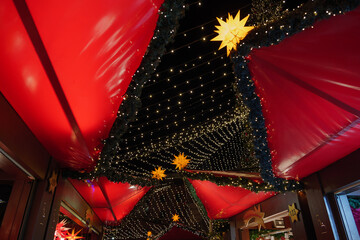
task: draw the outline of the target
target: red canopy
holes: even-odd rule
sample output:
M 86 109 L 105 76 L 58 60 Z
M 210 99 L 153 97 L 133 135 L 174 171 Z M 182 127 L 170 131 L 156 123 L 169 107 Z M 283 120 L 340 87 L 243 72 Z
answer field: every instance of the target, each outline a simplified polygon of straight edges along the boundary
M 102 221 L 107 221 L 112 222 L 121 220 L 124 217 L 131 211 L 136 204 L 146 193 L 150 188 L 148 187 L 144 187 L 134 186 L 127 183 L 114 183 L 107 180 L 106 178 L 102 177 L 97 181 L 93 181 L 87 180 L 86 182 L 77 180 L 70 180 L 73 185 L 83 198 L 86 200 L 93 210 Z
M 317 23 L 313 27 L 286 39 L 279 44 L 269 47 L 253 50 L 250 56 L 249 68 L 253 79 L 256 85 L 257 93 L 262 101 L 263 112 L 268 130 L 268 141 L 273 154 L 273 169 L 278 177 L 293 178 L 301 178 L 319 170 L 359 148 L 360 144 L 360 73 L 359 69 L 360 63 L 360 35 L 358 29 L 360 29 L 360 7 L 355 10 Z
M 31 130 L 53 156 L 64 165 L 77 169 L 87 168 L 93 165 L 101 148 L 101 141 L 107 137 L 131 78 L 138 67 L 153 34 L 162 0 L 118 1 L 100 0 L 88 1 L 41 1 L 36 0 L 20 1 L 2 0 L 0 4 L 0 35 L 0 90 Z M 263 103 L 263 111 L 269 131 L 269 144 L 273 154 L 273 165 L 275 173 L 281 177 L 302 178 L 328 165 L 358 148 L 360 137 L 359 111 L 360 105 L 360 56 L 360 33 L 360 8 L 354 11 L 315 24 L 314 29 L 308 29 L 287 39 L 275 46 L 255 50 L 251 53 L 249 67 Z M 126 184 L 115 184 L 101 177 L 98 182 L 86 182 L 71 180 L 74 186 L 103 221 L 115 221 L 124 218 L 149 188 L 136 187 Z M 271 197 L 274 193 L 255 193 L 241 188 L 217 186 L 211 182 L 191 181 L 198 195 L 205 206 L 210 218 L 226 218 L 238 213 L 255 204 Z
M 207 211 L 209 218 L 214 219 L 219 219 L 228 218 L 235 215 L 256 204 L 276 194 L 272 192 L 263 192 L 255 193 L 245 189 L 239 187 L 225 186 L 218 186 L 213 183 L 208 181 L 190 180 L 196 191 L 196 193 L 204 205 Z
M 133 75 L 138 67 L 152 37 L 158 17 L 158 9 L 164 0 L 118 1 L 106 0 L 84 1 L 46 1 L 30 0 L 25 2 L 17 1 L 17 7 L 12 0 L 2 0 L 0 4 L 1 37 L 0 44 L 1 55 L 0 60 L 0 89 L 2 93 L 40 141 L 54 157 L 64 165 L 74 169 L 89 168 L 93 165 L 101 148 L 101 140 L 106 139 L 113 123 L 117 115 L 117 111 Z

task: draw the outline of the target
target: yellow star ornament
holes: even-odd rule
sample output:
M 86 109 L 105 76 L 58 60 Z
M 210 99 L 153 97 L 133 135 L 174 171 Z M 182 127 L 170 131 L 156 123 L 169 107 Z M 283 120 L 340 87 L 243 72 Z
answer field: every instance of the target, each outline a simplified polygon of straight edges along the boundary
M 174 214 L 172 218 L 173 222 L 178 222 L 179 220 L 179 215 L 175 214 Z
M 151 177 L 157 179 L 162 180 L 162 178 L 166 177 L 166 174 L 164 174 L 165 170 L 166 169 L 161 169 L 161 167 L 159 167 L 153 171 L 152 172 L 153 176 Z
M 299 211 L 300 210 L 296 209 L 295 203 L 291 204 L 293 205 L 288 205 L 289 212 L 289 216 L 290 216 L 292 222 L 299 221 L 298 216 Z
M 221 46 L 220 44 L 219 50 L 226 46 L 227 48 L 227 55 L 228 57 L 232 49 L 236 50 L 237 48 L 237 44 L 239 44 L 241 39 L 242 40 L 245 38 L 249 31 L 250 31 L 255 27 L 251 26 L 245 26 L 246 22 L 248 19 L 249 15 L 241 20 L 240 19 L 240 12 L 239 10 L 237 14 L 234 19 L 233 16 L 228 13 L 228 17 L 225 23 L 222 19 L 217 18 L 220 24 L 220 26 L 214 26 L 219 30 L 215 30 L 215 32 L 219 35 L 214 38 L 210 40 L 213 41 L 222 41 Z
M 64 238 L 68 239 L 73 240 L 84 238 L 81 236 L 77 236 L 82 229 L 81 229 L 77 232 L 75 234 L 75 230 L 73 227 L 71 235 L 69 232 L 68 235 Z
M 176 165 L 176 169 L 177 169 L 181 170 L 185 168 L 190 161 L 190 159 L 187 159 L 187 156 L 184 156 L 184 153 L 180 153 L 182 154 L 179 154 L 179 156 L 175 156 L 174 154 L 175 159 L 174 159 L 172 164 Z

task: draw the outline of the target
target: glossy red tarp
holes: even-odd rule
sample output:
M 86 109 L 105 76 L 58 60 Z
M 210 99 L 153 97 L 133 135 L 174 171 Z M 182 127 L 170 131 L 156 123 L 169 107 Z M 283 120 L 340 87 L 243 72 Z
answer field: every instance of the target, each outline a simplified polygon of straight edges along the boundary
M 110 222 L 119 221 L 124 217 L 133 209 L 136 204 L 146 193 L 151 187 L 142 187 L 131 185 L 127 183 L 115 183 L 108 181 L 105 177 L 101 177 L 98 181 L 82 181 L 69 179 L 75 188 L 90 206 L 97 215 L 103 222 L 107 221 Z
M 206 181 L 194 180 L 190 180 L 196 191 L 197 196 L 199 197 L 206 209 L 210 219 L 219 219 L 228 218 L 237 214 L 258 203 L 263 201 L 272 196 L 276 194 L 272 192 L 263 192 L 255 193 L 249 190 L 242 188 L 238 187 L 226 186 L 218 186 L 212 182 Z
M 256 86 L 256 90 L 262 101 L 263 112 L 268 130 L 269 147 L 273 154 L 273 169 L 277 176 L 288 178 L 301 178 L 319 170 L 359 148 L 360 144 L 360 52 L 360 7 L 355 10 L 317 23 L 314 26 L 284 40 L 280 44 L 251 51 L 249 66 L 251 74 Z
M 82 142 L 78 136 L 62 106 L 63 102 L 55 93 L 45 70 L 52 67 L 48 65 L 44 67 L 35 50 L 41 50 L 38 44 L 34 45 L 25 28 L 20 16 L 26 16 L 26 6 L 18 7 L 18 12 L 12 0 L 2 0 L 0 4 L 0 31 L 1 35 L 0 42 L 0 89 L 2 93 L 40 141 L 55 158 L 65 165 L 74 169 L 88 168 L 93 165 L 101 148 L 101 141 L 107 138 L 111 127 L 117 115 L 117 111 L 133 75 L 140 63 L 153 34 L 158 16 L 158 9 L 164 0 L 115 1 L 117 0 L 72 1 L 68 0 L 60 1 L 51 0 L 47 1 L 31 0 L 26 1 L 29 10 L 37 31 L 30 29 L 30 34 L 39 34 L 46 50 L 42 53 L 49 56 L 53 68 L 73 114 L 83 137 Z M 25 25 L 31 25 L 31 21 L 27 19 Z

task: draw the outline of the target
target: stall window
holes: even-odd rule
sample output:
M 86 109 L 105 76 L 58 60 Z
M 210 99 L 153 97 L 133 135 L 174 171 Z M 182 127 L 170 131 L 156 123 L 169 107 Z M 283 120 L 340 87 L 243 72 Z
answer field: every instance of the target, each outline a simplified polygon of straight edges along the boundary
M 338 209 L 345 232 L 348 239 L 360 239 L 360 183 L 359 183 L 351 185 L 353 186 L 341 189 L 335 193 L 335 198 Z

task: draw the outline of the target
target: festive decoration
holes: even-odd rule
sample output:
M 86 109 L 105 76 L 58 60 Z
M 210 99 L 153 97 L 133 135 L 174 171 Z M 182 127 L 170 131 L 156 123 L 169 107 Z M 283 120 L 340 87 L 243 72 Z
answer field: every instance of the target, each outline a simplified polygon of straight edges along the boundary
M 77 232 L 75 234 L 75 230 L 73 227 L 71 235 L 69 232 L 68 232 L 65 238 L 70 240 L 74 240 L 83 238 L 82 236 L 78 236 L 78 235 L 82 229 L 81 229 Z
M 300 190 L 302 186 L 299 182 L 292 180 L 285 181 L 275 176 L 272 170 L 272 161 L 267 139 L 267 131 L 264 118 L 262 112 L 261 102 L 255 91 L 255 86 L 250 74 L 247 64 L 250 59 L 247 58 L 252 49 L 277 44 L 286 38 L 313 25 L 316 21 L 327 18 L 336 14 L 340 14 L 353 9 L 360 4 L 360 0 L 344 1 L 336 1 L 327 0 L 323 1 L 310 1 L 302 6 L 291 12 L 284 12 L 281 16 L 272 18 L 272 22 L 259 26 L 248 34 L 246 38 L 239 46 L 236 53 L 230 58 L 234 64 L 235 75 L 238 81 L 237 83 L 238 91 L 244 103 L 250 109 L 249 118 L 253 132 L 255 149 L 255 156 L 260 160 L 261 175 L 264 180 L 273 186 L 278 191 Z M 253 14 L 262 14 L 258 12 L 253 12 Z
M 63 220 L 58 223 L 57 223 L 54 235 L 54 240 L 65 240 L 65 238 L 67 234 L 67 233 L 70 228 L 65 227 L 66 223 L 67 225 L 67 221 L 68 220 L 64 219 Z
M 265 228 L 265 225 L 263 219 L 265 215 L 265 213 L 260 211 L 260 204 L 258 207 L 254 206 L 254 210 L 249 210 L 246 212 L 245 213 L 243 217 L 243 220 L 245 224 L 245 226 L 249 226 L 248 225 L 250 221 L 250 220 L 254 219 L 254 222 L 257 223 L 258 227 L 259 232 L 261 228 L 261 227 Z
M 175 159 L 174 159 L 172 164 L 176 165 L 176 169 L 182 170 L 183 169 L 187 166 L 190 161 L 190 159 L 187 159 L 187 156 L 184 156 L 184 153 L 182 153 L 177 156 L 174 155 Z
M 206 212 L 201 212 L 192 197 L 187 186 L 187 180 L 178 179 L 172 180 L 164 179 L 164 181 L 159 185 L 150 189 L 143 198 L 139 201 L 131 212 L 124 218 L 123 218 L 118 226 L 106 226 L 104 230 L 108 240 L 113 238 L 122 239 L 148 238 L 146 229 L 151 229 L 152 235 L 151 239 L 158 239 L 167 232 L 174 226 L 179 227 L 199 236 L 206 237 L 209 230 L 209 219 L 207 216 Z M 181 223 L 170 221 L 169 216 L 173 216 L 175 212 L 181 217 Z
M 100 170 L 99 165 L 104 162 L 105 164 L 115 155 L 118 150 L 118 143 L 120 142 L 123 135 L 128 130 L 128 123 L 134 121 L 137 112 L 141 104 L 139 97 L 144 84 L 148 81 L 149 76 L 154 72 L 160 61 L 161 57 L 166 51 L 165 47 L 174 37 L 179 24 L 177 23 L 184 15 L 184 0 L 166 0 L 162 5 L 159 12 L 159 17 L 155 31 L 146 53 L 128 88 L 125 98 L 120 106 L 117 117 L 109 135 L 110 136 L 106 141 L 101 153 L 98 166 L 95 171 Z
M 253 23 L 257 26 L 267 24 L 275 20 L 279 19 L 282 15 L 282 9 L 285 2 L 286 1 L 280 0 L 252 0 L 252 7 L 251 12 L 254 14 L 250 15 L 249 22 Z
M 48 192 L 50 193 L 54 193 L 55 189 L 57 185 L 57 183 L 58 173 L 57 173 L 54 171 L 53 171 L 51 176 L 48 180 Z
M 153 171 L 152 170 L 153 177 L 151 177 L 159 180 L 163 180 L 161 179 L 167 176 L 164 174 L 165 170 L 163 169 L 160 168 L 162 167 L 159 167 Z
M 286 232 L 276 233 L 280 231 L 276 229 L 263 229 L 259 230 L 249 229 L 250 240 L 262 240 L 269 239 L 272 237 L 277 240 L 284 239 L 285 235 L 288 237 L 288 232 Z M 291 237 L 289 238 L 286 238 L 292 240 L 293 238 Z M 266 236 L 267 238 L 264 237 Z
M 227 56 L 229 56 L 230 52 L 232 49 L 236 50 L 237 48 L 237 44 L 239 44 L 241 40 L 245 38 L 249 31 L 250 31 L 255 27 L 249 26 L 245 26 L 246 22 L 249 17 L 249 15 L 240 21 L 240 9 L 234 19 L 230 12 L 225 22 L 219 18 L 216 19 L 220 22 L 220 26 L 214 26 L 219 30 L 215 30 L 215 32 L 219 35 L 214 38 L 210 40 L 213 41 L 222 41 L 221 46 L 220 44 L 219 50 L 226 46 L 227 48 Z
M 148 231 L 147 234 L 148 237 L 152 236 L 152 232 L 150 231 Z
M 299 211 L 296 207 L 294 202 L 293 204 L 288 206 L 289 215 L 291 219 L 292 222 L 299 221 L 298 216 Z
M 246 70 L 246 63 L 247 59 L 241 58 L 246 55 L 238 55 L 238 61 L 233 55 L 232 59 L 235 63 L 235 70 L 239 79 L 244 82 L 238 82 L 238 88 L 242 99 L 251 111 L 248 116 L 249 121 L 246 126 L 246 121 L 241 122 L 245 128 L 241 128 L 241 124 L 235 124 L 236 121 L 226 125 L 217 132 L 213 132 L 209 131 L 194 138 L 194 143 L 188 142 L 184 143 L 182 138 L 175 138 L 179 143 L 174 143 L 171 137 L 147 147 L 149 149 L 155 149 L 154 152 L 132 150 L 131 153 L 124 158 L 129 164 L 123 162 L 123 155 L 119 158 L 114 157 L 112 161 L 99 163 L 98 168 L 98 173 L 102 174 L 105 172 L 113 179 L 117 181 L 132 181 L 133 184 L 136 183 L 153 185 L 154 181 L 149 181 L 151 169 L 156 166 L 160 166 L 170 172 L 169 164 L 171 156 L 180 152 L 190 156 L 192 160 L 187 167 L 197 165 L 202 167 L 206 165 L 206 161 L 200 161 L 205 155 L 202 153 L 204 149 L 211 149 L 211 151 L 218 151 L 215 144 L 216 140 L 221 138 L 220 135 L 230 139 L 235 136 L 227 133 L 233 132 L 231 128 L 236 129 L 237 126 L 240 132 L 244 129 L 248 131 L 248 136 L 251 140 L 255 154 L 252 159 L 260 159 L 261 173 L 266 182 L 261 184 L 247 179 L 241 179 L 248 189 L 255 190 L 250 187 L 254 185 L 261 189 L 275 189 L 280 191 L 293 190 L 298 190 L 301 186 L 298 182 L 275 178 L 271 170 L 271 156 L 267 146 L 266 131 L 263 119 L 259 118 L 257 114 L 262 112 L 260 102 L 257 106 L 255 101 L 253 101 L 254 91 L 249 94 L 245 91 L 240 91 L 241 88 L 246 89 L 252 87 L 253 90 L 253 83 L 245 77 L 250 77 L 249 72 L 240 71 L 243 65 Z M 276 44 L 275 35 L 269 29 L 270 25 L 274 27 L 277 23 L 273 22 L 266 27 L 260 26 L 263 31 L 268 31 L 270 38 L 264 36 L 252 46 L 250 40 L 255 38 L 255 32 L 262 34 L 258 29 L 253 30 L 246 38 L 238 50 L 239 54 L 253 47 L 270 45 L 272 43 Z M 190 173 L 182 171 L 175 171 L 171 169 L 171 174 L 179 174 L 175 177 L 188 176 L 195 178 L 209 178 L 221 185 L 240 184 L 239 179 L 235 178 L 227 178 L 204 174 L 196 173 Z M 160 182 L 156 180 L 156 188 L 166 187 Z M 139 161 L 135 164 L 130 159 L 136 160 L 136 155 L 141 156 Z M 196 155 L 184 148 L 195 149 Z M 148 172 L 136 167 L 144 165 Z M 138 207 L 146 209 L 147 204 L 141 205 Z M 279 30 L 286 36 L 285 28 Z M 164 146 L 160 148 L 154 147 L 156 144 Z M 111 170 L 115 167 L 122 166 L 117 170 Z M 199 147 L 198 142 L 199 142 L 206 147 Z M 203 141 L 204 138 L 210 139 L 207 141 Z M 250 151 L 248 157 L 254 152 Z M 94 174 L 89 176 L 92 177 L 97 176 Z M 254 110 L 253 106 L 259 107 Z M 226 145 L 225 141 L 220 143 Z M 151 159 L 147 163 L 146 159 Z M 298 27 L 297 31 L 302 30 Z M 169 144 L 165 147 L 164 143 Z M 300 16 L 298 20 L 302 21 Z M 236 65 L 241 62 L 242 65 Z M 156 164 L 154 167 L 150 164 Z M 115 164 L 119 161 L 119 165 Z M 125 235 L 131 233 L 123 233 Z M 265 42 L 265 45 L 260 42 Z M 182 215 L 182 220 L 185 219 Z M 195 155 L 195 161 L 193 156 Z
M 173 223 L 174 222 L 178 222 L 179 220 L 179 215 L 175 214 L 172 216 Z

